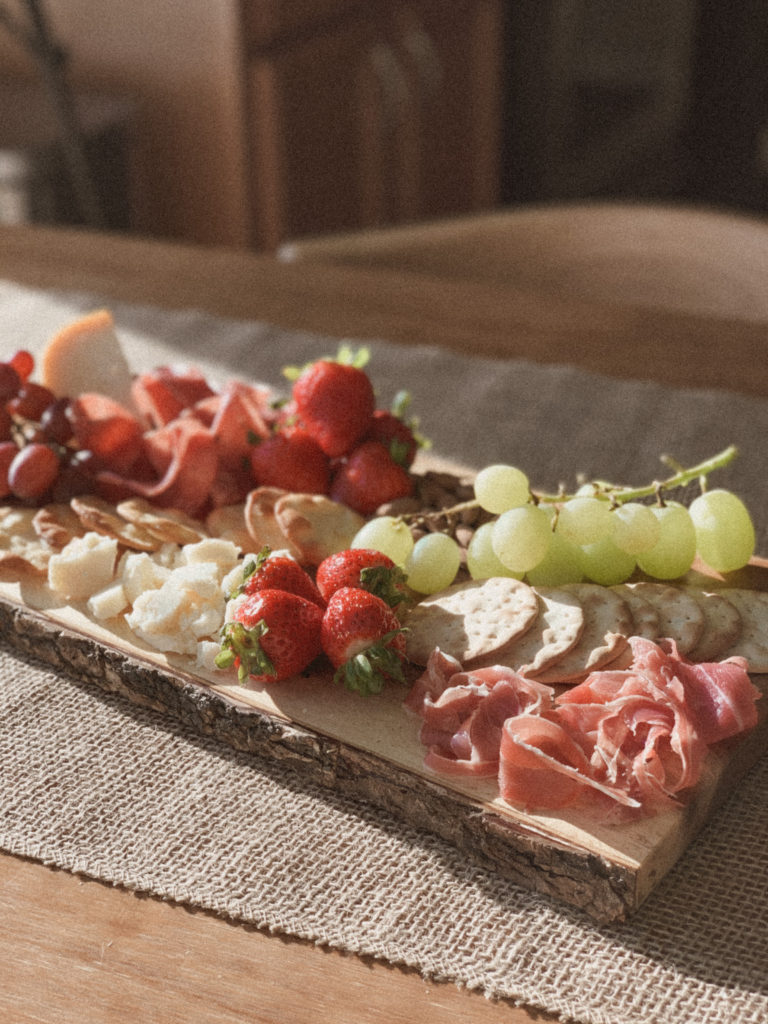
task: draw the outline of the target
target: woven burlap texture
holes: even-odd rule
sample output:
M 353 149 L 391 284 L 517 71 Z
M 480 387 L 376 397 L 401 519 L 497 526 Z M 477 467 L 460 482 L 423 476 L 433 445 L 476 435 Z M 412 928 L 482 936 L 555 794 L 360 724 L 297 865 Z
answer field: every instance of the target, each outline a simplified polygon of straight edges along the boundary
M 166 719 L 4 652 L 0 658 L 0 844 L 6 850 L 111 883 L 211 910 L 258 927 L 415 968 L 430 978 L 447 980 L 594 1024 L 760 1023 L 768 1019 L 768 894 L 768 758 L 761 763 L 641 911 L 628 923 L 605 927 L 477 868 L 431 835 L 406 827 L 377 811 L 303 784 L 289 767 L 261 763 L 202 738 L 186 734 Z
M 312 789 L 283 765 L 263 764 L 181 730 L 173 723 L 2 651 L 0 677 L 0 847 L 114 884 L 208 909 L 263 928 L 416 968 L 429 978 L 443 979 L 591 1024 L 757 1024 L 768 1019 L 768 760 L 763 759 L 638 914 L 629 923 L 600 928 L 580 914 L 475 868 L 441 842 L 361 805 Z M 637 484 L 659 475 L 658 454 L 668 451 L 689 464 L 735 442 L 743 454 L 718 480 L 745 494 L 755 512 L 761 551 L 768 546 L 767 402 L 720 392 L 674 391 L 648 382 L 620 382 L 565 367 L 480 360 L 419 346 L 405 348 L 377 341 L 372 347 L 371 371 L 384 403 L 405 383 L 438 452 L 472 466 L 503 459 L 523 465 L 538 486 L 552 488 L 578 471 Z M 335 342 L 259 324 L 220 320 L 193 311 L 175 312 L 113 304 L 119 330 L 136 369 L 187 358 L 212 369 L 280 384 L 280 368 L 335 349 Z M 35 351 L 62 322 L 104 302 L 97 297 L 44 294 L 0 283 L 0 308 L 8 338 Z

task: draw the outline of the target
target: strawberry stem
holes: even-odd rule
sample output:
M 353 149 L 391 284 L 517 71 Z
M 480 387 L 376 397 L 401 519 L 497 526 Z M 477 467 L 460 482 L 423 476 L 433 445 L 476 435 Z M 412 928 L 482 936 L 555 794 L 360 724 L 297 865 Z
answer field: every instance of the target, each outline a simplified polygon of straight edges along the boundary
M 407 574 L 400 567 L 370 566 L 360 570 L 360 583 L 362 588 L 384 600 L 390 607 L 394 608 L 408 598 L 401 585 L 407 581 Z
M 245 592 L 246 587 L 249 580 L 264 564 L 271 554 L 271 548 L 266 544 L 259 552 L 254 560 L 252 556 L 244 563 L 243 567 L 241 583 L 235 588 L 229 596 L 230 601 Z
M 221 650 L 215 659 L 216 667 L 223 669 L 230 668 L 234 663 L 238 669 L 238 681 L 243 682 L 249 675 L 258 676 L 266 676 L 275 675 L 275 667 L 261 645 L 261 640 L 269 631 L 266 622 L 262 619 L 249 629 L 241 623 L 234 621 L 226 623 L 221 631 Z
M 402 659 L 398 651 L 387 645 L 401 630 L 394 630 L 384 635 L 378 642 L 348 660 L 338 667 L 334 675 L 334 682 L 343 684 L 345 689 L 359 693 L 362 697 L 381 693 L 386 682 L 392 680 L 405 684 Z

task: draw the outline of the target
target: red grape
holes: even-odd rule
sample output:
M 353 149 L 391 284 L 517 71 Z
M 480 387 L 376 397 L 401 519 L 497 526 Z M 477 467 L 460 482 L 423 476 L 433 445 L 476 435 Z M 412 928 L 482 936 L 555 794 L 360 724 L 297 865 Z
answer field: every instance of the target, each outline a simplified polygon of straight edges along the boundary
M 15 397 L 18 393 L 22 385 L 22 380 L 16 369 L 8 362 L 0 362 L 0 402 L 4 403 Z
M 57 454 L 46 444 L 32 443 L 19 450 L 11 462 L 8 472 L 8 482 L 13 495 L 23 500 L 32 500 L 42 497 L 53 485 L 59 473 L 60 463 Z
M 8 480 L 8 474 L 11 463 L 19 451 L 17 445 L 11 441 L 3 441 L 0 445 L 0 498 L 5 498 L 11 494 L 11 490 Z
M 73 437 L 73 426 L 67 415 L 67 409 L 70 401 L 66 398 L 56 400 L 44 410 L 40 418 L 40 427 L 47 438 L 60 444 L 65 444 Z
M 33 355 L 28 350 L 17 350 L 9 361 L 24 383 L 31 377 L 35 364 Z
M 4 406 L 0 404 L 0 442 L 5 442 L 11 440 L 13 436 L 12 428 L 13 424 L 12 418 Z
M 11 413 L 26 419 L 38 421 L 47 407 L 55 401 L 55 396 L 50 390 L 42 385 L 32 382 L 27 382 L 22 386 L 17 395 L 8 402 L 8 409 Z

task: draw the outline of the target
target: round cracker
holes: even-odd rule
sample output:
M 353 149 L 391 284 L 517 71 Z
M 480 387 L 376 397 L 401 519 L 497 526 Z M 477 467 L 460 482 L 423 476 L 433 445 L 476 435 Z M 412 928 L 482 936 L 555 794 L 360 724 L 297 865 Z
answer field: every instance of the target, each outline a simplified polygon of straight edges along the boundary
M 23 507 L 4 506 L 0 508 L 0 565 L 4 572 L 16 573 L 33 572 L 41 575 L 46 573 L 52 549 L 36 532 L 33 525 L 36 509 Z
M 659 614 L 658 633 L 656 639 L 667 638 L 674 640 L 680 654 L 685 655 L 694 648 L 701 638 L 705 625 L 704 613 L 697 599 L 692 592 L 669 584 L 644 581 L 627 585 L 654 606 Z
M 116 512 L 127 521 L 144 529 L 163 543 L 173 543 L 181 546 L 196 543 L 209 535 L 202 524 L 181 510 L 158 508 L 142 497 L 133 497 L 117 503 Z
M 83 495 L 71 499 L 70 505 L 87 531 L 92 531 L 115 539 L 121 544 L 130 549 L 147 552 L 153 552 L 161 546 L 161 541 L 142 526 L 129 522 L 118 513 L 115 507 L 108 502 L 94 495 Z
M 530 674 L 547 669 L 575 646 L 581 636 L 584 626 L 584 613 L 580 601 L 573 595 L 559 588 L 534 588 L 539 603 L 539 612 L 534 623 L 523 635 L 501 649 L 481 659 L 482 665 L 495 664 L 506 665 L 523 674 Z M 474 662 L 471 667 L 481 667 Z
M 575 683 L 585 678 L 588 674 L 616 661 L 628 645 L 628 637 L 632 624 L 632 616 L 627 604 L 620 595 L 608 588 L 594 584 L 585 583 L 566 585 L 562 589 L 576 598 L 582 606 L 584 617 L 584 628 L 578 642 L 558 660 L 544 670 L 529 674 L 539 681 L 546 683 Z
M 631 635 L 653 640 L 657 639 L 659 635 L 659 626 L 660 616 L 656 608 L 636 590 L 626 584 L 619 584 L 611 587 L 626 603 L 632 616 Z
M 317 566 L 327 557 L 350 546 L 355 536 L 365 523 L 364 518 L 349 507 L 320 494 L 286 493 L 275 501 L 274 513 L 277 524 L 290 546 L 298 551 L 298 560 L 302 563 Z
M 741 634 L 731 647 L 721 653 L 721 660 L 736 656 L 744 657 L 748 661 L 749 671 L 756 673 L 768 673 L 768 593 L 742 588 L 734 588 L 720 591 L 736 608 L 739 613 L 742 625 Z
M 731 648 L 738 640 L 742 631 L 742 620 L 738 609 L 724 594 L 707 591 L 696 591 L 695 596 L 705 616 L 705 626 L 699 641 L 688 653 L 687 657 L 693 662 L 708 662 L 720 660 L 723 652 Z
M 412 609 L 405 620 L 407 656 L 413 663 L 425 665 L 436 647 L 464 664 L 498 651 L 531 628 L 539 613 L 539 602 L 534 590 L 527 584 L 510 577 L 492 577 L 484 580 L 471 580 L 456 584 L 423 600 Z
M 208 532 L 212 536 L 231 541 L 244 551 L 251 550 L 254 546 L 254 542 L 246 525 L 245 513 L 243 504 L 234 504 L 216 507 L 206 517 L 205 525 Z M 262 546 L 258 545 L 257 550 Z
M 83 535 L 86 530 L 79 518 L 69 504 L 61 503 L 53 503 L 41 507 L 33 514 L 32 525 L 35 533 L 55 550 L 61 550 L 74 538 Z

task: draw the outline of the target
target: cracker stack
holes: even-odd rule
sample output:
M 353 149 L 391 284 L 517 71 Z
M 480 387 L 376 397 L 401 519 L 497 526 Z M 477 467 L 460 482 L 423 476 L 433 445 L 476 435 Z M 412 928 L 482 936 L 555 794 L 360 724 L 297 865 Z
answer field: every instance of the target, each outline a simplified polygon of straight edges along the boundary
M 635 582 L 609 588 L 587 583 L 571 584 L 556 588 L 536 588 L 515 580 L 496 578 L 458 584 L 417 604 L 406 619 L 408 656 L 414 663 L 424 665 L 435 647 L 456 658 L 466 669 L 502 664 L 547 684 L 575 684 L 597 669 L 626 667 L 630 660 L 629 638 L 638 635 L 653 640 L 672 639 L 681 654 L 693 661 L 717 661 L 736 656 L 746 657 L 751 673 L 768 672 L 768 594 L 736 587 L 710 591 L 658 582 Z

